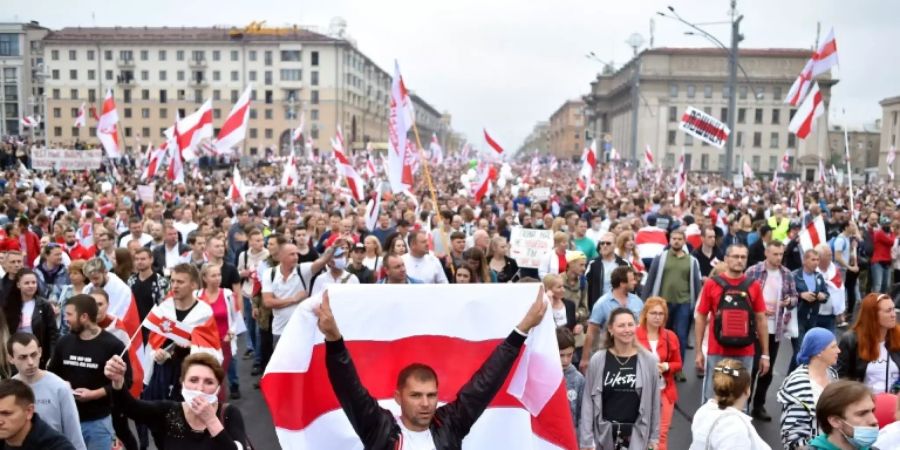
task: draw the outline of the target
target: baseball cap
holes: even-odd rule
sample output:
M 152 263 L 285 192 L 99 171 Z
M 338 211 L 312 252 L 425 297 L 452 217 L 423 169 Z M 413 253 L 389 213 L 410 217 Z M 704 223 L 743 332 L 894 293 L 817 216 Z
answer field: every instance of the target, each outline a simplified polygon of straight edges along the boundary
M 359 242 L 357 243 L 355 243 L 352 248 L 353 251 L 362 250 L 360 251 L 365 251 L 365 246 L 363 243 Z

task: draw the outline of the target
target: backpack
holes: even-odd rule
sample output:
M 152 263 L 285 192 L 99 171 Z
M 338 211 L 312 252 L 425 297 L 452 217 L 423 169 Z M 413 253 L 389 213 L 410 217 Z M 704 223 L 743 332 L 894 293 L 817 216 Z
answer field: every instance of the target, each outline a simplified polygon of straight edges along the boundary
M 303 290 L 310 294 L 311 288 L 319 275 L 324 271 L 324 269 L 318 273 L 313 275 L 310 284 L 309 289 L 302 275 L 300 264 L 295 267 L 298 277 L 300 278 L 303 288 Z M 280 266 L 273 266 L 269 272 L 270 274 L 270 281 L 274 283 L 276 270 L 275 269 Z
M 717 275 L 710 278 L 723 289 L 716 309 L 714 327 L 714 336 L 721 346 L 726 347 L 739 348 L 754 344 L 756 339 L 755 332 L 755 315 L 749 298 L 748 289 L 753 281 L 746 278 L 736 286 L 730 284 Z

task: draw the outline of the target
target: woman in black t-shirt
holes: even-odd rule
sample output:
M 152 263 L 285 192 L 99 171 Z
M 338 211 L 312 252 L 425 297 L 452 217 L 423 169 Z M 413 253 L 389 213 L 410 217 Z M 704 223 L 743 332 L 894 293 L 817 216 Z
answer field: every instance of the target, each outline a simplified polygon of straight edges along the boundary
M 205 353 L 198 353 L 188 356 L 183 362 L 181 379 L 183 403 L 168 400 L 148 401 L 134 399 L 128 391 L 123 389 L 126 364 L 116 355 L 106 363 L 104 374 L 112 381 L 113 399 L 118 408 L 137 423 L 147 425 L 163 442 L 157 442 L 158 447 L 168 450 L 227 450 L 250 449 L 240 410 L 235 405 L 217 403 L 217 394 L 225 377 L 225 371 L 212 355 Z
M 656 357 L 637 343 L 636 334 L 636 320 L 633 312 L 626 308 L 617 308 L 611 312 L 607 323 L 604 347 L 592 356 L 586 378 L 585 391 L 579 429 L 579 438 L 582 448 L 590 441 L 597 449 L 612 450 L 631 450 L 655 448 L 659 438 L 660 392 Z

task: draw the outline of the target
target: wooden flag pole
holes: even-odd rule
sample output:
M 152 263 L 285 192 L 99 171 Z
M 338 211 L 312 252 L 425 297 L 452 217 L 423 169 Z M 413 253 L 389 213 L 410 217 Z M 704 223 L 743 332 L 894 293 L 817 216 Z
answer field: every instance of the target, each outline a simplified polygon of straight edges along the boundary
M 414 134 L 419 151 L 421 159 L 423 163 L 425 177 L 430 193 L 434 209 L 437 214 L 438 222 L 438 227 L 442 245 L 446 251 L 448 259 L 448 264 L 451 270 L 451 274 L 455 277 L 455 267 L 453 263 L 451 251 L 442 227 L 443 223 L 443 218 L 440 212 L 440 208 L 437 201 L 436 193 L 431 176 L 429 162 L 425 155 L 424 149 L 421 144 L 419 133 L 415 121 L 414 117 L 412 122 Z M 452 282 L 456 280 L 448 280 Z

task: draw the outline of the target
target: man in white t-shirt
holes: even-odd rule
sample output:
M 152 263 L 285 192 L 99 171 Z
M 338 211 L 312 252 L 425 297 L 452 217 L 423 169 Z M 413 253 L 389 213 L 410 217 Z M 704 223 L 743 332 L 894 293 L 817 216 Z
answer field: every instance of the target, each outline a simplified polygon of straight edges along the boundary
M 276 347 L 282 333 L 298 304 L 309 297 L 313 276 L 319 272 L 331 258 L 334 252 L 334 247 L 325 252 L 320 258 L 313 262 L 298 264 L 299 253 L 297 247 L 292 244 L 284 244 L 279 253 L 280 264 L 267 270 L 261 281 L 262 287 L 262 299 L 264 306 L 273 309 L 272 330 Z
M 754 375 L 759 358 L 768 358 L 771 365 L 777 359 L 779 345 L 787 330 L 791 330 L 791 344 L 797 344 L 792 349 L 792 356 L 799 350 L 799 343 L 797 339 L 796 312 L 796 306 L 799 297 L 793 275 L 782 263 L 785 249 L 784 242 L 777 240 L 773 240 L 765 247 L 765 260 L 747 269 L 746 274 L 747 278 L 758 281 L 762 289 L 763 297 L 766 307 L 766 317 L 768 322 L 769 342 L 767 355 L 757 355 L 754 359 Z M 772 420 L 765 410 L 765 404 L 767 391 L 772 381 L 772 369 L 765 374 L 760 375 L 753 394 L 751 415 L 756 419 L 767 422 Z M 787 326 L 793 322 L 793 330 Z
M 426 284 L 446 284 L 448 281 L 442 265 L 438 259 L 433 255 L 429 253 L 427 235 L 422 230 L 414 230 L 409 232 L 409 253 L 402 255 L 407 271 L 407 275 Z
M 353 274 L 346 271 L 348 263 L 349 251 L 349 242 L 345 240 L 339 240 L 331 247 L 335 250 L 333 256 L 326 264 L 327 269 L 314 278 L 311 289 L 311 295 L 315 295 L 324 291 L 326 287 L 332 284 L 359 284 L 358 278 Z

